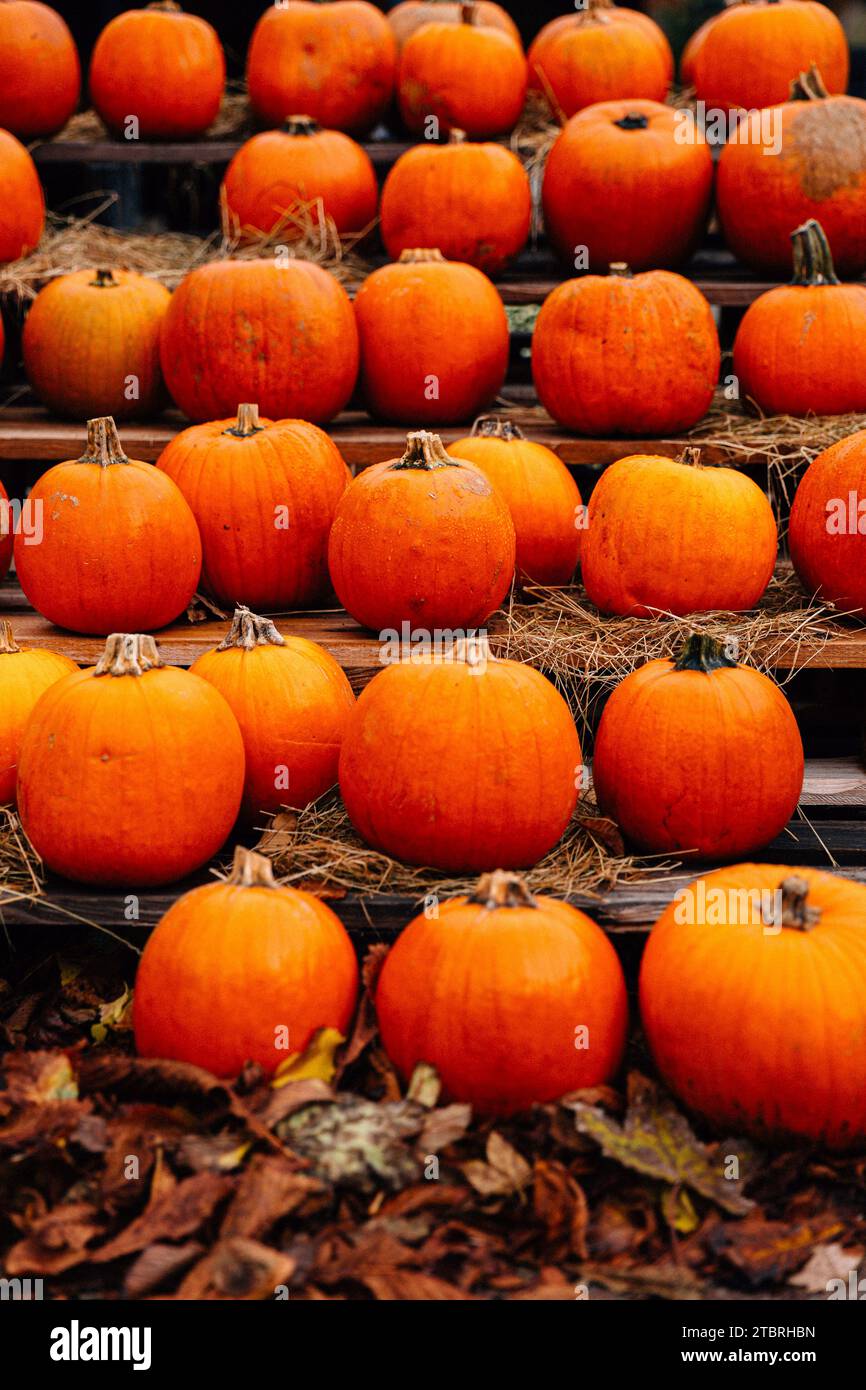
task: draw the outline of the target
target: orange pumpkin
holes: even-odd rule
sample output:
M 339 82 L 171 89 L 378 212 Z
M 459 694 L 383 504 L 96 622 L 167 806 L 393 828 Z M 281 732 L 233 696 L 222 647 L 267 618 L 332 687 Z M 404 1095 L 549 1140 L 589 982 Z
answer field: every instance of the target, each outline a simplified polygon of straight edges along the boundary
M 559 254 L 578 267 L 604 271 L 611 262 L 625 261 L 635 270 L 677 265 L 690 255 L 706 228 L 713 181 L 713 157 L 700 129 L 691 142 L 681 141 L 679 116 L 671 107 L 651 101 L 630 99 L 593 105 L 572 117 L 553 145 L 546 163 L 542 191 L 545 231 Z M 589 259 L 574 260 L 584 247 Z
M 357 1002 L 358 970 L 354 949 L 338 917 L 319 897 L 275 882 L 269 859 L 238 846 L 230 877 L 189 891 L 171 906 L 145 944 L 135 982 L 133 1017 L 136 1047 L 140 1055 L 189 1062 L 222 1077 L 235 1077 L 250 1060 L 270 1075 L 291 1053 L 303 1050 L 321 1027 L 347 1033 Z
M 0 622 L 0 804 L 14 802 L 16 793 L 17 767 L 25 726 L 38 699 L 53 683 L 78 669 L 75 663 L 65 656 L 46 649 L 31 649 L 17 645 L 10 623 L 5 619 Z
M 0 126 L 25 139 L 53 134 L 63 127 L 77 108 L 80 93 L 81 71 L 77 48 L 66 22 L 57 11 L 38 0 L 4 0 L 0 5 Z
M 457 127 L 476 140 L 507 133 L 514 127 L 523 109 L 527 83 L 527 63 L 521 46 L 503 30 L 482 23 L 475 3 L 461 4 L 461 23 L 428 23 L 408 38 L 400 55 L 397 84 L 400 113 L 409 131 L 418 134 L 426 133 L 431 117 L 445 131 Z
M 716 194 L 718 211 L 726 241 L 741 261 L 760 270 L 787 276 L 792 268 L 790 229 L 812 218 L 819 219 L 840 273 L 858 275 L 866 265 L 866 102 L 856 97 L 829 96 L 815 70 L 794 82 L 789 102 L 761 114 L 780 145 L 777 154 L 769 157 L 767 144 L 752 138 L 735 138 L 724 145 L 718 165 Z M 741 118 L 737 131 L 748 137 L 755 135 L 753 118 Z
M 42 519 L 42 536 L 36 544 L 21 530 L 14 539 L 15 566 L 21 586 L 31 604 L 50 621 L 76 632 L 104 635 L 133 626 L 152 631 L 172 621 L 187 608 L 197 589 L 202 559 L 201 542 L 195 518 L 175 483 L 148 464 L 125 456 L 112 418 L 88 420 L 86 449 L 80 459 L 57 464 L 38 479 L 30 493 L 29 504 Z
M 402 0 L 388 11 L 386 17 L 394 33 L 399 51 L 417 30 L 432 22 L 457 24 L 462 22 L 462 6 L 459 0 Z M 494 0 L 478 0 L 476 7 L 477 19 L 480 24 L 498 29 L 509 35 L 522 47 L 522 41 L 520 31 L 506 10 Z
M 434 1065 L 448 1095 L 482 1113 L 507 1114 L 556 1099 L 567 1092 L 608 1082 L 619 1067 L 625 1044 L 628 1013 L 625 979 L 615 951 L 601 929 L 578 909 L 551 897 L 533 897 L 520 878 L 500 870 L 481 878 L 473 895 L 447 900 L 432 918 L 422 912 L 404 929 L 385 960 L 375 991 L 382 1046 L 405 1080 L 420 1061 Z
M 243 144 L 230 162 L 221 190 L 229 233 L 242 237 L 279 230 L 290 239 L 300 232 L 285 215 L 300 205 L 311 205 L 309 215 L 317 225 L 321 215 L 331 219 L 340 235 L 364 232 L 377 218 L 378 186 L 372 162 L 362 147 L 342 132 L 324 129 L 311 118 L 303 115 L 289 117 L 280 129 L 259 133 Z
M 861 430 L 833 444 L 817 456 L 809 466 L 798 485 L 791 510 L 788 537 L 791 559 L 803 585 L 809 594 L 816 593 L 842 611 L 866 612 L 866 505 L 866 430 Z
M 370 413 L 386 420 L 411 424 L 435 425 L 466 420 L 491 404 L 504 382 L 509 358 L 509 328 L 504 308 L 497 290 L 482 272 L 469 265 L 446 261 L 438 249 L 412 249 L 402 252 L 398 263 L 378 268 L 365 279 L 354 300 L 361 348 L 361 385 Z
M 14 519 L 8 496 L 1 482 L 0 485 L 0 581 L 4 578 L 10 567 L 13 553 L 13 543 Z
M 351 686 L 338 662 L 318 644 L 295 636 L 282 636 L 272 622 L 240 607 L 235 610 L 230 632 L 218 647 L 199 656 L 190 669 L 218 689 L 234 713 L 243 736 L 246 762 L 246 777 L 242 812 L 247 819 L 277 811 L 282 806 L 302 808 L 336 784 L 339 750 L 346 721 L 355 701 Z
M 593 758 L 593 781 L 600 810 L 614 819 L 628 839 L 641 849 L 654 853 L 694 852 L 706 859 L 730 858 L 759 850 L 781 832 L 796 809 L 803 781 L 803 748 L 793 711 L 778 686 L 763 674 L 728 657 L 723 644 L 705 635 L 693 635 L 684 645 L 676 661 L 667 658 L 648 662 L 621 681 L 607 701 L 597 732 Z
M 532 375 L 542 404 L 561 425 L 598 438 L 613 434 L 658 436 L 692 427 L 708 411 L 719 375 L 720 347 L 712 312 L 704 296 L 687 279 L 666 270 L 645 272 L 632 278 L 627 266 L 614 264 L 608 277 L 591 275 L 566 281 L 547 295 L 536 322 L 532 343 Z
M 533 668 L 513 661 L 492 659 L 485 638 L 475 638 L 444 651 L 422 644 L 375 676 L 362 692 L 348 722 L 340 754 L 339 779 L 344 805 L 359 835 L 374 848 L 409 863 L 427 865 L 448 872 L 482 872 L 497 864 L 517 868 L 534 864 L 553 848 L 566 828 L 576 804 L 581 751 L 571 711 L 552 684 Z
M 327 541 L 337 504 L 351 477 L 333 441 L 323 431 L 305 421 L 260 419 L 256 404 L 239 405 L 236 417 L 187 428 L 170 441 L 157 462 L 157 469 L 168 475 L 184 495 L 199 526 L 203 546 L 202 587 L 220 602 L 274 610 L 304 608 L 320 599 L 328 586 Z
M 663 102 L 673 77 L 674 65 L 670 46 L 662 30 L 647 14 L 614 5 L 612 0 L 588 0 L 577 12 L 553 19 L 541 29 L 527 52 L 532 87 L 545 95 L 554 111 L 567 118 L 595 102 L 642 98 Z
M 202 135 L 217 116 L 225 87 L 225 60 L 221 44 L 213 27 L 202 17 L 184 13 L 174 0 L 154 0 L 144 8 L 125 11 L 110 21 L 98 36 L 90 62 L 89 83 L 92 105 L 111 131 L 133 138 L 182 140 Z M 137 120 L 134 137 L 129 136 L 131 117 Z
M 446 453 L 439 436 L 423 431 L 409 434 L 404 456 L 365 469 L 354 479 L 338 503 L 329 541 L 328 555 L 331 578 L 340 602 L 359 623 L 375 630 L 400 629 L 403 622 L 421 624 L 428 632 L 445 628 L 471 629 L 483 623 L 504 599 L 513 578 L 515 561 L 515 530 L 506 502 L 478 469 Z
M 805 70 L 817 65 L 830 91 L 842 94 L 847 88 L 849 69 L 848 43 L 842 25 L 830 9 L 812 0 L 735 0 L 726 9 L 711 18 L 698 32 L 686 54 L 683 77 L 695 87 L 696 96 L 708 109 L 765 108 L 786 101 L 791 83 Z
M 204 421 L 226 416 L 240 400 L 256 400 L 264 412 L 276 418 L 296 416 L 318 422 L 329 420 L 345 406 L 354 387 L 358 369 L 358 336 L 351 301 L 335 277 L 318 265 L 304 259 L 272 260 L 228 260 L 214 261 L 190 272 L 174 293 L 161 331 L 161 365 L 167 386 L 178 406 L 193 420 Z
M 15 137 L 4 130 L 0 130 L 0 263 L 11 262 L 30 253 L 38 244 L 43 233 L 45 205 L 41 183 L 34 163 L 29 153 Z
M 744 611 L 755 606 L 772 577 L 777 551 L 777 528 L 767 496 L 750 478 L 733 468 L 700 466 L 700 449 L 688 448 L 679 460 L 654 455 L 634 455 L 623 458 L 604 471 L 591 496 L 581 558 L 583 580 L 588 597 L 604 613 L 648 617 L 660 612 L 679 614 L 716 610 Z
M 733 363 L 741 394 L 751 399 L 764 413 L 801 416 L 811 412 L 830 415 L 866 411 L 866 286 L 839 283 L 822 226 L 812 219 L 792 233 L 795 272 L 792 284 L 768 290 L 752 302 L 739 325 L 734 342 Z
M 381 217 L 382 237 L 389 255 L 397 260 L 404 250 L 420 246 L 430 231 L 431 207 L 435 208 L 435 225 L 438 248 L 446 258 L 473 265 L 490 275 L 498 274 L 524 247 L 530 231 L 532 193 L 524 167 L 513 152 L 496 143 L 467 143 L 464 132 L 453 128 L 447 145 L 418 144 L 400 156 L 388 174 L 382 190 Z
M 782 1143 L 805 1140 L 833 1150 L 861 1146 L 866 1138 L 866 1051 L 861 1044 L 866 1032 L 866 887 L 820 870 L 768 864 L 737 864 L 696 880 L 659 918 L 646 945 L 640 974 L 640 1006 L 645 1032 L 659 1072 L 684 1103 L 725 1133 L 749 1133 L 761 1142 Z
M 22 345 L 25 369 L 32 387 L 51 411 L 77 418 L 111 414 L 116 420 L 145 416 L 161 408 L 165 394 L 159 362 L 159 330 L 172 296 L 157 280 L 134 272 L 110 269 L 77 271 L 50 281 L 37 295 L 25 319 Z
M 329 4 L 307 0 L 284 0 L 264 11 L 254 29 L 247 57 L 247 82 L 252 109 L 262 121 L 275 126 L 294 112 L 303 112 L 320 122 L 323 126 L 356 133 L 365 133 L 384 116 L 393 95 L 397 57 L 396 41 L 386 19 L 376 7 L 365 0 L 330 0 Z
M 19 760 L 18 797 L 21 825 L 48 869 L 80 882 L 128 887 L 160 885 L 183 877 L 207 861 L 223 845 L 239 811 L 244 779 L 243 741 L 235 718 L 219 691 L 190 672 L 164 665 L 152 637 L 117 633 L 109 637 L 99 664 L 56 682 L 42 695 L 27 723 Z
M 508 505 L 516 531 L 516 563 L 519 574 L 528 581 L 546 585 L 565 585 L 571 580 L 579 560 L 583 515 L 580 493 L 568 469 L 551 449 L 525 438 L 521 430 L 508 418 L 494 415 L 480 418 L 474 423 L 471 436 L 459 439 L 448 447 L 449 454 L 472 462 L 489 480 Z

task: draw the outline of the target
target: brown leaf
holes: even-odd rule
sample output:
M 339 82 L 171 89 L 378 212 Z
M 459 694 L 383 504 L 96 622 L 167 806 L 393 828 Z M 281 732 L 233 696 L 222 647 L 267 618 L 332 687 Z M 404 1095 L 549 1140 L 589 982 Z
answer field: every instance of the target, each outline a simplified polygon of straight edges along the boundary
M 360 1278 L 378 1300 L 439 1301 L 473 1301 L 473 1295 L 433 1275 L 412 1269 L 398 1268 L 363 1272 Z
M 587 1257 L 585 1238 L 589 1212 L 585 1195 L 581 1187 L 561 1162 L 538 1160 L 535 1165 L 533 1176 L 533 1208 L 536 1219 L 545 1227 L 546 1241 L 548 1245 L 569 1250 L 583 1260 Z
M 848 1295 L 852 1282 L 855 1282 L 864 1253 L 862 1248 L 846 1249 L 837 1243 L 816 1246 L 807 1262 L 800 1271 L 789 1278 L 788 1283 L 814 1293 L 830 1293 L 833 1282 L 841 1280 L 844 1292 Z M 855 1280 L 850 1280 L 853 1271 Z
M 65 1052 L 38 1051 L 34 1052 L 11 1052 L 4 1058 L 3 1073 L 5 1083 L 3 1100 L 14 1106 L 25 1106 L 76 1100 L 79 1094 L 77 1081 L 69 1058 Z
M 310 1200 L 327 1193 L 328 1189 L 320 1182 L 294 1170 L 281 1158 L 274 1156 L 256 1155 L 245 1170 L 221 1226 L 222 1237 L 263 1238 L 279 1220 L 304 1207 Z
M 615 821 L 611 817 L 596 816 L 585 814 L 578 808 L 575 819 L 588 835 L 612 855 L 618 857 L 624 856 L 626 852 L 625 844 L 621 830 Z
M 177 1293 L 177 1299 L 192 1300 L 204 1299 L 262 1300 L 275 1298 L 278 1288 L 289 1284 L 295 1272 L 295 1263 L 291 1257 L 257 1242 L 235 1236 L 218 1242 L 213 1248 L 190 1272 L 183 1281 Z
M 87 1245 L 102 1232 L 98 1214 L 90 1204 L 83 1202 L 63 1203 L 33 1223 L 26 1238 L 13 1246 L 6 1257 L 5 1272 L 10 1276 L 25 1273 L 40 1275 L 57 1275 L 91 1258 Z
M 832 1216 L 799 1222 L 765 1220 L 756 1214 L 736 1223 L 726 1223 L 712 1231 L 708 1243 L 711 1248 L 742 1273 L 753 1287 L 781 1280 L 794 1269 L 802 1266 L 815 1246 L 845 1233 L 845 1223 Z
M 273 1129 L 283 1120 L 295 1111 L 310 1103 L 324 1101 L 332 1101 L 335 1097 L 334 1088 L 318 1078 L 310 1078 L 306 1080 L 293 1082 L 271 1092 L 267 1104 L 258 1114 L 259 1120 L 269 1129 Z
M 163 1240 L 177 1240 L 197 1232 L 233 1187 L 232 1180 L 215 1173 L 206 1171 L 183 1180 L 152 1202 L 140 1216 L 93 1255 L 94 1262 L 103 1263 L 137 1252 L 154 1243 Z
M 486 1147 L 486 1163 L 476 1160 L 469 1160 L 461 1165 L 462 1171 L 473 1188 L 483 1196 L 510 1196 L 518 1193 L 530 1182 L 532 1170 L 522 1157 L 496 1130 L 491 1130 Z
M 425 1121 L 423 1129 L 416 1143 L 416 1152 L 423 1157 L 430 1154 L 438 1155 L 450 1145 L 457 1142 L 464 1137 L 472 1118 L 471 1106 L 463 1103 L 455 1103 L 451 1105 L 431 1110 Z
M 178 1245 L 157 1242 L 144 1249 L 128 1270 L 124 1279 L 124 1292 L 130 1298 L 140 1298 L 150 1293 L 187 1267 L 204 1253 L 204 1246 L 197 1242 L 188 1242 Z

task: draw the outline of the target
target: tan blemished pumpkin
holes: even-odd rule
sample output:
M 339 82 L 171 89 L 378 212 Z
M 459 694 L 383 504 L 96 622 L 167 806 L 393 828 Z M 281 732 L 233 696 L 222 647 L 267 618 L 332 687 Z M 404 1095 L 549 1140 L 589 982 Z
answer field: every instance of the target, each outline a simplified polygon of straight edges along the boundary
M 521 577 L 536 584 L 563 585 L 570 581 L 578 564 L 583 530 L 583 509 L 579 490 L 568 469 L 551 449 L 525 437 L 520 429 L 506 417 L 494 415 L 478 418 L 470 435 L 449 445 L 448 452 L 456 457 L 470 461 L 486 476 L 508 505 L 516 532 L 516 568 Z
M 631 98 L 589 106 L 572 117 L 556 140 L 545 163 L 542 194 L 545 231 L 557 252 L 573 266 L 580 253 L 582 268 L 605 271 L 611 262 L 627 262 L 633 270 L 676 266 L 691 254 L 706 228 L 713 182 L 713 159 L 702 131 L 696 127 L 693 140 L 682 141 L 680 113 L 658 102 Z
M 393 31 L 400 51 L 410 36 L 419 29 L 432 22 L 457 24 L 462 22 L 462 6 L 459 0 L 401 0 L 386 13 L 387 20 Z M 502 30 L 522 46 L 522 41 L 519 29 L 504 7 L 492 0 L 479 0 L 476 6 L 478 23 Z
M 793 1140 L 832 1149 L 863 1148 L 866 1137 L 866 887 L 826 871 L 775 864 L 738 864 L 695 880 L 662 914 L 648 938 L 640 973 L 640 1006 L 643 1025 L 657 1068 L 680 1099 L 724 1135 L 746 1133 L 761 1142 L 790 1147 Z
M 145 416 L 160 409 L 165 395 L 159 361 L 160 327 L 172 296 L 156 279 L 121 269 L 86 269 L 52 279 L 37 295 L 25 319 L 22 344 L 25 369 L 31 384 L 43 402 L 54 412 L 76 418 L 109 415 L 120 420 Z
M 281 634 L 272 622 L 241 606 L 235 611 L 230 632 L 216 648 L 199 656 L 190 669 L 218 689 L 234 713 L 242 733 L 246 759 L 246 775 L 242 813 L 248 819 L 274 812 L 284 805 L 301 809 L 336 784 L 339 752 L 346 721 L 356 699 L 341 666 L 324 648 L 304 638 Z
M 38 479 L 30 492 L 29 505 L 42 511 L 42 537 L 37 545 L 22 531 L 15 535 L 14 550 L 17 575 L 29 602 L 50 621 L 76 632 L 103 635 L 133 627 L 143 632 L 163 627 L 185 610 L 197 590 L 202 560 L 201 540 L 193 512 L 172 480 L 149 464 L 125 456 L 112 418 L 90 419 L 85 453 L 77 460 L 57 464 Z
M 375 1000 L 383 1047 L 406 1081 L 419 1061 L 434 1065 L 448 1095 L 482 1113 L 507 1114 L 556 1099 L 567 1092 L 608 1082 L 617 1071 L 625 1045 L 628 1011 L 625 981 L 617 955 L 604 933 L 590 918 L 568 904 L 549 897 L 534 897 L 519 877 L 499 870 L 483 877 L 471 895 L 441 902 L 434 918 L 422 913 L 411 921 L 388 953 L 377 982 Z
M 235 1077 L 249 1061 L 269 1075 L 292 1053 L 304 1050 L 319 1029 L 332 1028 L 346 1035 L 358 1000 L 358 967 L 352 943 L 337 916 L 320 898 L 275 881 L 270 859 L 237 846 L 230 877 L 192 889 L 171 906 L 146 942 L 135 980 L 133 1018 L 136 1047 L 140 1055 L 190 1063 L 222 1077 Z
M 308 216 L 318 226 L 321 214 L 332 221 L 338 233 L 348 235 L 364 232 L 375 221 L 378 203 L 378 186 L 372 162 L 364 149 L 343 132 L 325 129 L 307 115 L 292 115 L 277 129 L 258 133 L 245 142 L 230 161 L 221 189 L 228 234 L 251 240 L 278 227 L 282 238 L 289 240 L 300 237 Z
M 213 122 L 219 110 L 225 87 L 225 57 L 216 31 L 203 17 L 183 12 L 176 0 L 154 0 L 142 8 L 126 10 L 111 20 L 100 33 L 93 48 L 89 73 L 89 89 L 94 108 L 112 132 L 126 138 L 183 140 L 201 136 Z M 136 123 L 133 135 L 130 123 L 131 117 Z
M 594 103 L 625 98 L 664 101 L 673 76 L 673 56 L 665 33 L 647 14 L 614 4 L 612 0 L 586 0 L 576 12 L 559 16 L 543 26 L 527 51 L 531 87 L 544 94 L 555 115 L 567 117 Z
M 468 143 L 464 132 L 453 128 L 446 144 L 423 142 L 410 148 L 399 157 L 384 180 L 381 205 L 381 232 L 388 254 L 397 260 L 405 250 L 423 245 L 430 232 L 432 207 L 438 248 L 447 259 L 471 264 L 491 276 L 500 272 L 525 246 L 530 230 L 532 199 L 528 176 L 518 157 L 510 150 L 494 142 Z
M 51 135 L 63 127 L 75 111 L 80 96 L 81 72 L 77 48 L 66 22 L 57 11 L 38 0 L 0 0 L 0 126 L 23 139 Z
M 339 500 L 329 540 L 328 556 L 331 579 L 340 602 L 358 622 L 376 631 L 400 630 L 403 623 L 416 624 L 432 633 L 439 629 L 472 629 L 485 622 L 507 594 L 515 568 L 515 530 L 507 503 L 481 471 L 446 452 L 438 435 L 423 431 L 409 433 L 404 456 L 362 470 Z
M 710 306 L 699 290 L 684 277 L 662 269 L 632 276 L 627 266 L 614 264 L 607 276 L 590 275 L 563 282 L 548 295 L 537 318 L 532 339 L 532 373 L 540 401 L 559 423 L 580 433 L 603 438 L 613 434 L 655 436 L 692 427 L 709 409 L 718 379 L 721 357 L 718 335 Z
M 759 850 L 781 832 L 796 809 L 803 778 L 803 747 L 794 714 L 779 687 L 765 675 L 728 657 L 721 642 L 697 633 L 686 641 L 677 659 L 654 659 L 630 674 L 615 688 L 603 710 L 593 753 L 593 782 L 600 810 L 615 820 L 628 840 L 642 850 L 654 853 L 693 852 L 708 860 L 731 858 Z
M 829 446 L 813 460 L 799 482 L 791 509 L 788 538 L 792 562 L 807 593 L 816 594 L 842 612 L 866 613 L 866 430 L 860 430 Z
M 491 281 L 473 266 L 447 261 L 436 248 L 402 251 L 399 262 L 379 268 L 366 277 L 354 301 L 360 342 L 362 390 L 371 413 L 379 418 L 416 427 L 454 423 L 472 418 L 491 404 L 504 383 L 509 359 L 509 327 L 502 301 Z
M 76 663 L 64 656 L 47 649 L 32 649 L 17 645 L 10 622 L 4 619 L 0 623 L 0 804 L 15 802 L 18 758 L 26 723 L 39 697 L 56 681 L 77 671 Z
M 178 406 L 194 421 L 219 420 L 235 408 L 238 401 L 253 400 L 272 418 L 298 417 L 319 423 L 330 419 L 345 407 L 355 385 L 358 369 L 358 335 L 351 300 L 333 274 L 307 259 L 223 260 L 204 265 L 189 273 L 174 292 L 161 331 L 161 364 L 166 385 Z
M 701 466 L 699 448 L 689 447 L 679 459 L 650 455 L 628 455 L 605 470 L 590 498 L 581 556 L 582 577 L 588 598 L 604 613 L 646 617 L 658 612 L 682 614 L 720 609 L 742 611 L 752 608 L 762 596 L 773 573 L 777 551 L 777 526 L 767 497 L 754 481 L 734 468 Z
M 257 404 L 238 405 L 237 416 L 187 428 L 169 442 L 157 462 L 157 469 L 171 477 L 186 499 L 199 527 L 203 547 L 202 588 L 220 602 L 274 610 L 305 608 L 321 599 L 328 586 L 327 543 L 336 507 L 351 477 L 335 444 L 323 430 L 303 420 L 271 420 L 259 417 Z
M 0 129 L 0 264 L 14 261 L 32 252 L 40 241 L 44 226 L 45 203 L 41 183 L 34 163 L 28 151 L 15 137 L 5 130 Z
M 235 718 L 219 691 L 191 672 L 164 665 L 152 636 L 112 633 L 99 664 L 54 683 L 41 697 L 27 722 L 19 760 L 18 801 L 22 827 L 49 870 L 80 882 L 130 888 L 165 884 L 193 872 L 221 848 L 238 815 L 244 783 L 244 744 Z
M 460 24 L 434 22 L 423 26 L 410 36 L 401 50 L 397 79 L 397 95 L 402 120 L 413 134 L 425 134 L 432 118 L 441 132 L 459 127 L 472 139 L 485 139 L 510 132 L 523 111 L 527 82 L 527 61 L 520 44 L 500 28 L 485 25 L 475 3 L 463 3 Z
M 528 665 L 492 657 L 485 638 L 476 637 L 440 651 L 432 641 L 385 667 L 363 690 L 346 726 L 340 757 L 339 784 L 345 807 L 358 833 L 372 847 L 405 862 L 456 872 L 484 872 L 500 864 L 516 869 L 534 864 L 557 844 L 575 809 L 581 762 L 580 742 L 568 704 L 545 677 Z
M 764 414 L 803 416 L 809 413 L 835 415 L 866 411 L 866 285 L 839 283 L 826 239 L 820 225 L 812 219 L 792 233 L 795 275 L 791 284 L 768 290 L 752 302 L 740 323 L 734 340 L 733 364 L 742 397 L 751 399 Z

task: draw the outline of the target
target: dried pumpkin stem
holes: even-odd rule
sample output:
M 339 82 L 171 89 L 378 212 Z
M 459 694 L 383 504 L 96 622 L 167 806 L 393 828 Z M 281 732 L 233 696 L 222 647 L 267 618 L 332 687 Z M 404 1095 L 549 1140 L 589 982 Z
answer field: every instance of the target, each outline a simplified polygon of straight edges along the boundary
M 678 458 L 677 462 L 688 466 L 697 468 L 701 467 L 701 449 L 697 446 L 685 446 Z
M 790 875 L 780 884 L 781 900 L 781 918 L 773 911 L 765 908 L 762 913 L 763 923 L 767 926 L 784 927 L 805 932 L 817 925 L 821 918 L 821 909 L 808 902 L 809 885 L 806 879 L 798 875 Z
M 311 136 L 320 132 L 322 127 L 314 118 L 304 114 L 294 114 L 287 117 L 283 123 L 282 129 L 285 134 L 300 136 Z
M 473 668 L 478 667 L 483 669 L 487 664 L 495 660 L 491 651 L 488 636 L 484 633 L 476 633 L 456 639 L 451 646 L 450 653 L 453 660 L 463 663 Z
M 90 282 L 91 286 L 99 288 L 111 288 L 118 287 L 118 282 L 114 277 L 112 270 L 108 268 L 95 269 L 94 275 L 94 279 Z
M 614 121 L 613 124 L 624 131 L 630 131 L 648 129 L 649 121 L 647 116 L 638 112 L 630 112 L 619 119 Z
M 233 886 L 250 887 L 262 887 L 275 889 L 279 886 L 274 878 L 272 862 L 269 858 L 242 846 L 236 846 L 233 857 L 232 870 L 227 882 Z
M 399 263 L 405 263 L 444 262 L 445 258 L 439 248 L 405 248 L 399 256 Z
M 502 870 L 496 870 L 480 877 L 475 889 L 469 900 L 483 904 L 489 910 L 504 908 L 537 908 L 537 903 L 523 879 L 517 874 Z
M 617 262 L 609 264 L 609 272 L 610 276 L 620 278 L 632 278 L 632 272 L 627 263 L 621 262 Z
M 467 137 L 465 131 L 453 126 L 449 132 L 448 139 L 448 144 L 461 144 L 466 143 Z
M 465 24 L 477 24 L 479 21 L 477 7 L 475 0 L 464 0 L 460 7 L 461 11 L 461 22 Z
M 478 417 L 474 422 L 471 431 L 471 437 L 490 437 L 509 441 L 514 440 L 523 440 L 525 436 L 519 427 L 507 417 L 499 415 L 487 415 Z
M 802 72 L 792 81 L 788 100 L 794 101 L 801 100 L 812 101 L 826 99 L 829 94 L 819 70 L 814 64 L 807 72 Z
M 182 7 L 174 0 L 151 0 L 151 3 L 147 4 L 145 8 L 149 10 L 180 13 Z
M 286 646 L 285 640 L 271 620 L 253 613 L 244 605 L 238 605 L 235 610 L 229 632 L 215 650 L 220 651 L 236 648 L 250 651 L 261 645 Z
M 110 416 L 91 419 L 87 423 L 87 444 L 84 452 L 77 462 L 88 464 L 97 464 L 103 467 L 119 464 L 128 464 L 129 460 L 122 448 L 114 420 Z
M 791 284 L 811 286 L 840 284 L 835 271 L 829 244 L 821 224 L 814 219 L 810 219 L 791 233 L 794 273 Z
M 708 674 L 715 670 L 725 668 L 735 668 L 737 663 L 726 654 L 724 643 L 706 633 L 692 633 L 684 644 L 674 665 L 676 671 L 696 671 Z
M 392 465 L 394 470 L 415 469 L 433 470 L 444 467 L 462 466 L 458 460 L 447 453 L 440 437 L 433 432 L 421 430 L 408 434 L 406 449 L 403 456 Z
M 224 433 L 240 438 L 247 438 L 264 428 L 259 422 L 259 405 L 252 402 L 238 405 L 237 420 L 235 425 L 228 428 Z
M 135 634 L 113 633 L 107 639 L 105 649 L 94 670 L 94 676 L 122 676 L 127 675 L 140 676 L 150 669 L 158 669 L 165 665 L 160 655 L 154 638 L 148 634 Z
M 12 654 L 20 652 L 21 649 L 15 640 L 11 623 L 7 619 L 3 619 L 0 623 L 0 654 Z

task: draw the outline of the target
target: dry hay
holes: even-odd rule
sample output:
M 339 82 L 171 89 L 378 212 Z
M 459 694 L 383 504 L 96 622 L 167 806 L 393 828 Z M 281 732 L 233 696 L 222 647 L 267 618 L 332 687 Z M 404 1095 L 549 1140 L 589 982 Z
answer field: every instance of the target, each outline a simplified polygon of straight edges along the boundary
M 2 913 L 2 900 L 7 894 L 22 895 L 29 897 L 38 895 L 42 893 L 43 871 L 41 861 L 25 835 L 17 815 L 11 806 L 0 806 L 0 913 Z
M 407 865 L 367 846 L 356 833 L 337 794 L 333 791 L 301 812 L 285 811 L 277 814 L 256 847 L 274 861 L 275 872 L 283 881 L 330 893 L 355 892 L 370 897 L 381 894 L 401 894 L 420 902 L 426 895 L 447 896 L 472 892 L 479 875 L 450 877 L 437 870 Z M 582 801 L 561 841 L 545 858 L 523 875 L 531 890 L 565 897 L 578 894 L 595 896 L 619 883 L 640 881 L 649 874 L 668 872 L 673 863 L 655 858 L 639 859 L 626 854 L 614 823 L 602 818 L 592 801 Z
M 231 83 L 224 95 L 220 109 L 213 123 L 200 139 L 202 143 L 247 138 L 254 133 L 255 128 L 244 83 Z M 47 143 L 100 142 L 116 139 L 118 143 L 128 143 L 111 134 L 94 109 L 88 109 L 74 114 L 63 128 Z

